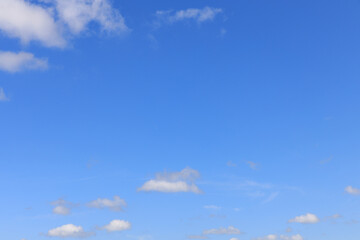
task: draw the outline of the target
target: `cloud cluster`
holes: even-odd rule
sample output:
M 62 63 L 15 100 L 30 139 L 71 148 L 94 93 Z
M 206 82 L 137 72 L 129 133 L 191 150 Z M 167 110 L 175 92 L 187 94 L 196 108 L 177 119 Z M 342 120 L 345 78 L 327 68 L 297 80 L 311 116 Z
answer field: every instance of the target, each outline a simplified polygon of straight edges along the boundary
M 319 222 L 320 220 L 317 216 L 311 213 L 307 213 L 307 214 L 295 217 L 295 218 L 289 220 L 288 222 L 291 223 L 295 223 L 310 224 L 314 224 Z
M 65 37 L 68 31 L 73 34 L 79 34 L 85 30 L 90 22 L 96 22 L 102 30 L 112 32 L 124 32 L 128 30 L 122 15 L 109 4 L 108 0 L 50 0 L 44 1 L 48 4 L 38 4 L 23 0 L 2 0 L 0 3 L 0 31 L 7 35 L 8 37 L 20 39 L 22 43 L 26 44 L 32 41 L 36 41 L 47 47 L 65 47 L 67 42 Z
M 190 168 L 186 168 L 179 172 L 166 173 L 168 172 L 162 173 L 158 173 L 155 179 L 152 179 L 144 183 L 142 187 L 138 188 L 138 191 L 147 191 L 145 192 L 154 191 L 167 193 L 182 192 L 190 192 L 199 194 L 201 191 L 194 183 L 195 180 L 200 177 L 199 172 Z
M 125 201 L 118 196 L 114 196 L 114 200 L 112 200 L 104 198 L 98 198 L 98 199 L 91 202 L 87 203 L 87 206 L 91 208 L 100 208 L 98 209 L 108 208 L 113 211 L 121 211 L 123 207 L 124 207 L 127 205 Z

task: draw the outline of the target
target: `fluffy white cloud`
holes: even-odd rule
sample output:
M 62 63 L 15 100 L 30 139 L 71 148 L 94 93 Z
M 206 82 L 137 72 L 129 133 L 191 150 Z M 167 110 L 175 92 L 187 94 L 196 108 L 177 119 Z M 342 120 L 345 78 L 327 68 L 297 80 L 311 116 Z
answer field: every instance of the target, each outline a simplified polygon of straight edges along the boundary
M 55 0 L 56 4 L 56 8 L 59 15 L 60 20 L 68 26 L 72 33 L 77 34 L 85 30 L 87 26 L 90 22 L 96 22 L 100 25 L 101 29 L 105 31 L 118 32 L 124 32 L 129 30 L 125 23 L 123 16 L 116 10 L 111 6 L 108 0 Z
M 24 70 L 46 69 L 48 65 L 47 64 L 47 60 L 45 59 L 41 59 L 34 57 L 34 55 L 30 53 L 24 52 L 15 53 L 13 52 L 4 52 L 0 51 L 0 70 L 7 71 L 12 73 Z
M 3 88 L 0 88 L 0 101 L 9 101 L 9 98 L 6 96 L 4 91 Z
M 124 19 L 118 10 L 114 9 L 110 4 L 108 0 L 39 0 L 38 2 L 22 0 L 0 0 L 0 31 L 9 37 L 14 38 L 19 38 L 23 44 L 32 41 L 37 41 L 48 47 L 65 47 L 67 42 L 64 36 L 69 32 L 75 35 L 85 31 L 90 23 L 94 22 L 98 23 L 102 31 L 121 33 L 129 30 L 125 23 Z M 39 2 L 43 2 L 41 5 Z
M 155 179 L 150 180 L 144 183 L 143 187 L 138 188 L 138 191 L 155 191 L 168 193 L 179 192 L 186 192 L 201 193 L 201 191 L 193 182 L 200 176 L 199 172 L 190 168 L 186 168 L 179 172 L 167 173 L 168 172 L 162 173 L 158 173 Z
M 121 231 L 127 230 L 131 228 L 131 223 L 127 221 L 121 220 L 114 220 L 109 223 L 109 224 L 102 227 L 102 229 L 104 229 L 108 231 L 108 232 Z
M 349 193 L 347 194 L 356 195 L 360 195 L 360 189 L 355 188 L 351 186 L 349 186 L 345 188 L 345 192 Z
M 76 226 L 72 224 L 68 224 L 49 230 L 47 234 L 47 235 L 51 237 L 71 238 L 76 237 L 86 237 L 94 235 L 94 233 L 92 232 L 85 232 L 81 226 Z
M 62 36 L 59 28 L 54 19 L 50 10 L 46 9 L 41 6 L 33 4 L 28 1 L 22 0 L 0 0 L 0 30 L 8 36 L 14 38 L 19 38 L 23 43 L 27 43 L 33 40 L 38 41 L 49 47 L 62 47 L 65 45 L 65 41 Z
M 223 12 L 223 10 L 219 8 L 205 7 L 201 9 L 194 8 L 190 8 L 185 10 L 173 11 L 158 11 L 157 10 L 156 15 L 159 21 L 170 24 L 173 23 L 186 20 L 193 20 L 197 22 L 198 23 L 202 23 L 204 22 L 213 20 L 217 15 Z
M 222 235 L 226 234 L 231 235 L 235 235 L 242 234 L 242 232 L 238 229 L 233 226 L 229 226 L 228 228 L 220 227 L 222 228 L 215 229 L 211 229 L 203 231 L 203 234 L 206 235 L 213 234 Z
M 310 224 L 318 223 L 320 221 L 318 217 L 316 215 L 309 213 L 308 213 L 305 215 L 298 216 L 293 219 L 291 219 L 287 222 L 291 223 L 295 223 Z
M 118 196 L 114 196 L 114 200 L 106 199 L 107 198 L 102 199 L 100 198 L 91 202 L 88 203 L 87 206 L 93 208 L 101 208 L 99 209 L 105 208 L 109 208 L 110 210 L 117 211 L 121 211 L 122 209 L 122 207 L 124 207 L 127 205 L 125 201 Z

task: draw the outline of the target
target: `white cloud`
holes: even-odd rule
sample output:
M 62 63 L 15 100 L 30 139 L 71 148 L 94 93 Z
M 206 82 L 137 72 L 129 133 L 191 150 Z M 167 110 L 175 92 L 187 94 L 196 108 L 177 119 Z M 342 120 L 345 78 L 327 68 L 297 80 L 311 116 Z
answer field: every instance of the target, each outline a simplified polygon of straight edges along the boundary
M 356 195 L 360 195 L 360 189 L 355 188 L 351 186 L 349 186 L 345 188 L 345 192 L 349 193 L 347 194 Z
M 86 237 L 94 235 L 94 233 L 92 232 L 85 232 L 81 226 L 76 226 L 72 224 L 68 224 L 49 230 L 47 234 L 47 235 L 51 237 L 71 238 L 76 237 Z
M 127 205 L 125 201 L 118 196 L 114 196 L 114 200 L 107 199 L 105 198 L 103 199 L 99 198 L 87 204 L 88 207 L 95 208 L 101 208 L 99 209 L 105 208 L 109 208 L 110 210 L 117 211 L 121 211 L 122 209 L 122 207 L 124 207 Z
M 62 215 L 69 215 L 71 211 L 70 208 L 69 208 L 65 206 L 57 206 L 53 209 L 53 213 L 55 214 Z
M 318 223 L 320 221 L 318 217 L 316 215 L 309 213 L 305 214 L 307 215 L 303 215 L 295 217 L 295 218 L 288 221 L 290 223 L 294 223 L 311 224 Z
M 181 192 L 191 192 L 199 194 L 201 191 L 193 182 L 200 176 L 199 172 L 190 168 L 186 168 L 179 172 L 167 173 L 158 173 L 155 179 L 150 180 L 144 183 L 142 187 L 138 188 L 138 191 L 155 191 L 168 193 Z
M 14 38 L 19 38 L 23 43 L 27 43 L 31 41 L 38 41 L 48 47 L 62 47 L 66 44 L 61 34 L 58 26 L 53 18 L 51 11 L 42 7 L 23 0 L 0 0 L 0 30 L 8 36 Z
M 202 23 L 204 22 L 213 20 L 217 15 L 223 12 L 223 10 L 219 8 L 205 7 L 201 9 L 194 8 L 190 8 L 185 10 L 173 11 L 158 11 L 157 10 L 156 15 L 159 21 L 170 24 L 181 21 L 188 20 L 193 20 L 197 22 L 198 23 Z M 160 22 L 157 23 L 160 24 Z
M 104 229 L 108 231 L 108 232 L 121 231 L 127 230 L 131 228 L 131 223 L 127 221 L 121 220 L 114 220 L 109 223 L 109 224 L 102 227 L 102 229 Z
M 52 212 L 55 214 L 60 215 L 69 215 L 71 212 L 71 208 L 74 207 L 74 204 L 70 202 L 66 201 L 63 199 L 58 199 L 58 200 L 51 202 L 51 206 L 52 205 L 56 206 L 54 207 Z
M 67 43 L 65 36 L 70 34 L 77 35 L 86 30 L 91 22 L 97 22 L 102 31 L 120 33 L 129 31 L 124 19 L 117 9 L 113 9 L 108 0 L 40 0 L 36 1 L 16 0 L 0 0 L 0 32 L 4 33 L 8 37 L 20 39 L 22 43 L 26 44 L 32 41 L 37 41 L 47 47 L 65 47 Z
M 264 237 L 255 238 L 254 240 L 277 240 L 278 239 L 277 235 L 271 234 L 269 235 L 268 235 Z
M 0 101 L 9 101 L 9 99 L 6 95 L 3 89 L 4 88 L 0 88 Z
M 129 30 L 125 23 L 123 16 L 115 9 L 111 6 L 108 0 L 55 0 L 56 4 L 56 8 L 59 15 L 60 20 L 68 26 L 70 30 L 73 34 L 78 34 L 86 30 L 87 25 L 91 22 L 97 22 L 100 26 L 102 30 L 112 32 L 124 32 Z
M 239 238 L 230 238 L 230 240 L 239 240 Z
M 226 235 L 224 234 L 231 235 L 235 235 L 242 234 L 242 232 L 238 229 L 232 226 L 230 226 L 227 228 L 222 227 L 217 229 L 212 229 L 206 230 L 202 233 L 205 235 L 213 234 L 220 235 Z
M 291 236 L 289 236 L 281 235 L 280 238 L 282 240 L 303 240 L 303 237 L 299 234 Z
M 24 52 L 15 53 L 13 52 L 6 52 L 0 51 L 0 70 L 6 71 L 14 73 L 14 72 L 18 72 L 24 70 L 46 69 L 48 65 L 47 64 L 47 60 L 45 59 L 41 59 L 34 57 L 34 55 L 30 53 Z

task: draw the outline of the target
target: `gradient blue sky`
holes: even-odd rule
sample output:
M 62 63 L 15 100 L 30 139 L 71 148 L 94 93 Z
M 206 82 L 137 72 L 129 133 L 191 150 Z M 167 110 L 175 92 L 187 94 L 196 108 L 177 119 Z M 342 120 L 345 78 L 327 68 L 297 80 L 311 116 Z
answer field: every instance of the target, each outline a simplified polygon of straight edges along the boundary
M 360 96 L 360 2 L 356 0 L 218 0 L 174 1 L 56 0 L 44 1 L 0 0 L 0 187 L 2 194 L 0 201 L 0 238 L 6 240 L 43 240 L 61 237 L 72 239 L 82 237 L 97 240 L 183 240 L 188 239 L 233 240 L 358 240 L 360 236 L 360 114 L 359 110 Z M 120 220 L 113 230 L 109 224 L 112 220 Z

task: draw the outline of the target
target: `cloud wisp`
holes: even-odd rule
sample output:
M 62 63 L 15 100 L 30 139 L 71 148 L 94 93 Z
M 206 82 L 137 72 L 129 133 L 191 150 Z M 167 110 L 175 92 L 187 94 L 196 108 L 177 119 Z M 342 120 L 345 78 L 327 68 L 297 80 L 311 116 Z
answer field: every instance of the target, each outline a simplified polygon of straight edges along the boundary
M 10 101 L 10 100 L 6 95 L 3 89 L 4 88 L 0 88 L 0 102 L 3 102 Z
M 118 196 L 114 196 L 114 198 L 113 200 L 104 198 L 99 198 L 86 204 L 87 206 L 91 208 L 95 208 L 102 209 L 107 208 L 113 211 L 120 211 L 124 209 L 122 208 L 127 206 L 127 205 L 125 201 Z
M 157 11 L 156 14 L 156 26 L 159 27 L 164 24 L 172 24 L 183 21 L 187 21 L 191 20 L 194 21 L 199 24 L 210 21 L 214 20 L 216 16 L 223 12 L 222 8 L 218 8 L 208 7 L 208 6 L 201 9 L 199 8 L 187 8 L 189 9 L 175 11 L 171 10 L 165 11 Z
M 0 51 L 0 70 L 6 71 L 12 73 L 13 73 L 25 70 L 43 70 L 47 69 L 48 65 L 47 60 L 45 59 L 40 59 L 35 57 L 32 53 L 24 52 L 15 53 L 13 52 L 6 52 Z
M 243 233 L 238 229 L 233 226 L 230 226 L 226 228 L 222 227 L 214 229 L 210 229 L 206 230 L 203 231 L 203 235 L 238 235 Z
M 170 193 L 181 192 L 190 192 L 198 194 L 203 193 L 194 182 L 200 177 L 199 172 L 190 168 L 186 168 L 179 172 L 166 173 L 168 172 L 162 173 L 158 173 L 155 178 L 148 181 L 144 183 L 142 187 L 138 188 L 138 191 L 142 191 L 149 192 L 153 191 L 156 192 Z
M 345 192 L 351 195 L 360 195 L 360 189 L 350 186 L 348 186 L 345 188 Z

